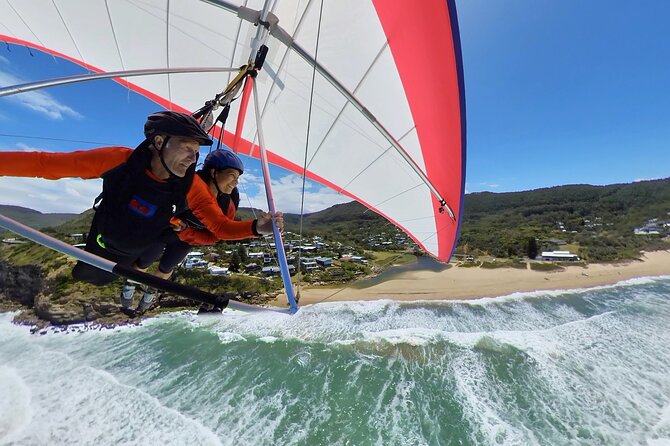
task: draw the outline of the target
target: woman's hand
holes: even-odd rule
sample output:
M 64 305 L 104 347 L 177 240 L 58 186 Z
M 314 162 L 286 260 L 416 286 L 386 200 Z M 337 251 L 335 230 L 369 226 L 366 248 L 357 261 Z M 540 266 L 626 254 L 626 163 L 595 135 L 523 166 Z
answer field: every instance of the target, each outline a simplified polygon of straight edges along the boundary
M 278 211 L 275 214 L 274 220 L 268 212 L 264 212 L 259 215 L 257 219 L 256 230 L 259 234 L 264 235 L 268 235 L 273 233 L 272 223 L 273 219 L 281 233 L 284 229 L 283 212 Z

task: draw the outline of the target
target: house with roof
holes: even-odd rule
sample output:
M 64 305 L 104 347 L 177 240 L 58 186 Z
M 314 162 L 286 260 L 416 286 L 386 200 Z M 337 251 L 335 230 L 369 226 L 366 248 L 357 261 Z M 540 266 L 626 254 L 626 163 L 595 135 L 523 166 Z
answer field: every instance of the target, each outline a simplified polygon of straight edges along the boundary
M 280 267 L 276 266 L 267 266 L 262 268 L 261 273 L 266 276 L 276 276 L 281 274 L 281 270 Z
M 575 254 L 573 254 L 568 251 L 543 251 L 541 255 L 540 259 L 546 261 L 577 261 L 581 259 Z
M 230 274 L 229 268 L 216 266 L 217 265 L 210 265 L 208 268 L 208 273 L 211 275 L 218 275 L 229 276 Z
M 250 263 L 244 266 L 244 268 L 245 272 L 249 273 L 258 271 L 261 269 L 260 265 L 259 265 L 255 263 Z
M 317 263 L 313 258 L 301 257 L 300 260 L 300 267 L 303 271 L 307 272 L 318 269 L 319 267 Z
M 313 259 L 319 266 L 324 267 L 328 267 L 332 266 L 332 258 L 328 257 L 317 257 Z

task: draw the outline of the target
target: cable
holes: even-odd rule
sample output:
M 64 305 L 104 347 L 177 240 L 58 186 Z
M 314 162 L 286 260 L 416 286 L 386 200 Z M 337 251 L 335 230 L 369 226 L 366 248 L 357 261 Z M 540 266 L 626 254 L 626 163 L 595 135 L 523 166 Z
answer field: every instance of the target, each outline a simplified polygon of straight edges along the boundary
M 169 17 L 170 19 L 170 0 L 167 0 L 166 9 L 166 56 L 167 68 L 170 68 L 170 50 L 169 46 L 170 28 Z M 172 110 L 172 105 L 173 105 L 172 101 L 171 88 L 171 78 L 169 72 L 167 76 L 168 92 L 168 98 L 170 106 L 170 110 Z
M 316 64 L 314 64 L 313 69 L 310 96 L 308 117 L 304 160 L 303 165 L 300 215 L 299 234 L 300 244 L 298 252 L 298 270 L 300 270 L 301 264 L 301 259 L 303 240 L 303 229 L 304 207 L 305 190 L 306 182 L 307 164 L 311 123 L 313 105 L 314 91 L 316 72 Z M 321 0 L 320 5 L 319 17 L 317 31 L 315 50 L 314 60 L 318 60 L 318 55 L 320 35 L 323 11 L 323 0 Z M 298 291 L 297 293 L 299 297 L 302 278 L 302 274 L 300 272 L 297 287 Z
M 117 145 L 117 143 L 101 142 L 97 141 L 77 140 L 68 139 L 62 138 L 54 138 L 28 135 L 6 134 L 0 133 L 0 137 L 22 138 L 27 139 L 47 140 L 56 141 L 67 142 L 80 143 L 91 144 L 112 146 L 113 145 Z

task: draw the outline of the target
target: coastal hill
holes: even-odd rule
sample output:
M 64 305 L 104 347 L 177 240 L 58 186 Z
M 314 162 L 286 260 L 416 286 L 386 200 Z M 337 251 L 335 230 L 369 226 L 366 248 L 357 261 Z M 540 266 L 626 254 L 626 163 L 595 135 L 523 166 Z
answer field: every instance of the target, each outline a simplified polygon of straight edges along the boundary
M 57 226 L 62 224 L 74 218 L 78 214 L 70 213 L 44 213 L 31 209 L 18 206 L 6 205 L 0 204 L 0 214 L 1 214 L 18 221 L 26 225 L 36 229 L 41 229 L 46 227 Z
M 568 185 L 520 192 L 502 193 L 485 192 L 465 194 L 463 217 L 457 253 L 471 252 L 499 257 L 516 257 L 525 255 L 529 238 L 545 241 L 539 248 L 554 249 L 565 244 L 580 251 L 580 255 L 592 261 L 615 260 L 636 257 L 640 249 L 658 248 L 660 237 L 642 237 L 635 234 L 635 229 L 650 224 L 657 225 L 661 236 L 667 234 L 667 227 L 662 224 L 670 220 L 670 178 L 604 186 L 580 185 Z M 307 236 L 317 235 L 336 242 L 365 248 L 372 234 L 401 234 L 390 222 L 356 202 L 334 205 L 322 211 L 302 215 L 302 232 Z M 87 232 L 94 211 L 88 210 L 81 214 L 45 214 L 21 207 L 0 205 L 0 213 L 54 235 Z M 287 230 L 296 233 L 300 231 L 301 219 L 299 215 L 286 213 L 285 218 Z M 253 209 L 241 207 L 237 218 L 253 218 Z
M 525 255 L 529 237 L 547 241 L 543 247 L 556 248 L 562 242 L 579 248 L 582 257 L 592 261 L 605 261 L 636 257 L 640 249 L 667 248 L 667 244 L 660 243 L 661 236 L 668 234 L 668 226 L 664 226 L 670 219 L 670 178 L 604 186 L 580 185 L 569 185 L 512 193 L 472 193 L 465 196 L 463 219 L 459 246 L 481 251 L 499 257 L 512 257 Z M 648 228 L 651 236 L 635 234 L 635 229 Z

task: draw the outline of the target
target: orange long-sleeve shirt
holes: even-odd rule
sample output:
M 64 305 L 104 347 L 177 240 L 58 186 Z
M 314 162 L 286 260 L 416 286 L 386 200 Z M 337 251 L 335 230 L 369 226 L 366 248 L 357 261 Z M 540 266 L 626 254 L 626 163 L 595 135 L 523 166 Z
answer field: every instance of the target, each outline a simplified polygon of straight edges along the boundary
M 103 173 L 126 161 L 134 150 L 126 147 L 104 147 L 101 148 L 63 153 L 41 152 L 0 152 L 0 176 L 38 177 L 53 180 L 70 177 L 78 177 L 86 179 L 100 178 Z
M 85 179 L 100 178 L 103 173 L 126 161 L 134 150 L 126 147 L 105 147 L 95 149 L 62 153 L 40 152 L 0 152 L 0 176 L 38 177 L 48 179 L 59 179 L 69 177 L 79 177 Z M 234 215 L 226 215 L 219 207 L 214 196 L 201 178 L 196 174 L 187 195 L 187 202 L 194 215 L 206 226 L 206 230 L 188 228 L 178 233 L 180 239 L 192 245 L 209 245 L 221 240 L 237 240 L 254 237 L 253 221 L 233 221 Z M 156 181 L 160 180 L 147 171 L 148 175 Z
M 253 226 L 253 220 L 239 221 L 233 220 L 235 213 L 234 205 L 230 204 L 229 209 L 224 213 L 218 204 L 208 185 L 201 179 L 199 175 L 195 175 L 187 197 L 189 207 L 195 216 L 206 226 L 207 230 L 200 230 L 192 228 L 187 228 L 179 233 L 179 238 L 183 241 L 192 245 L 207 245 L 215 243 L 220 240 L 239 240 L 254 237 Z

